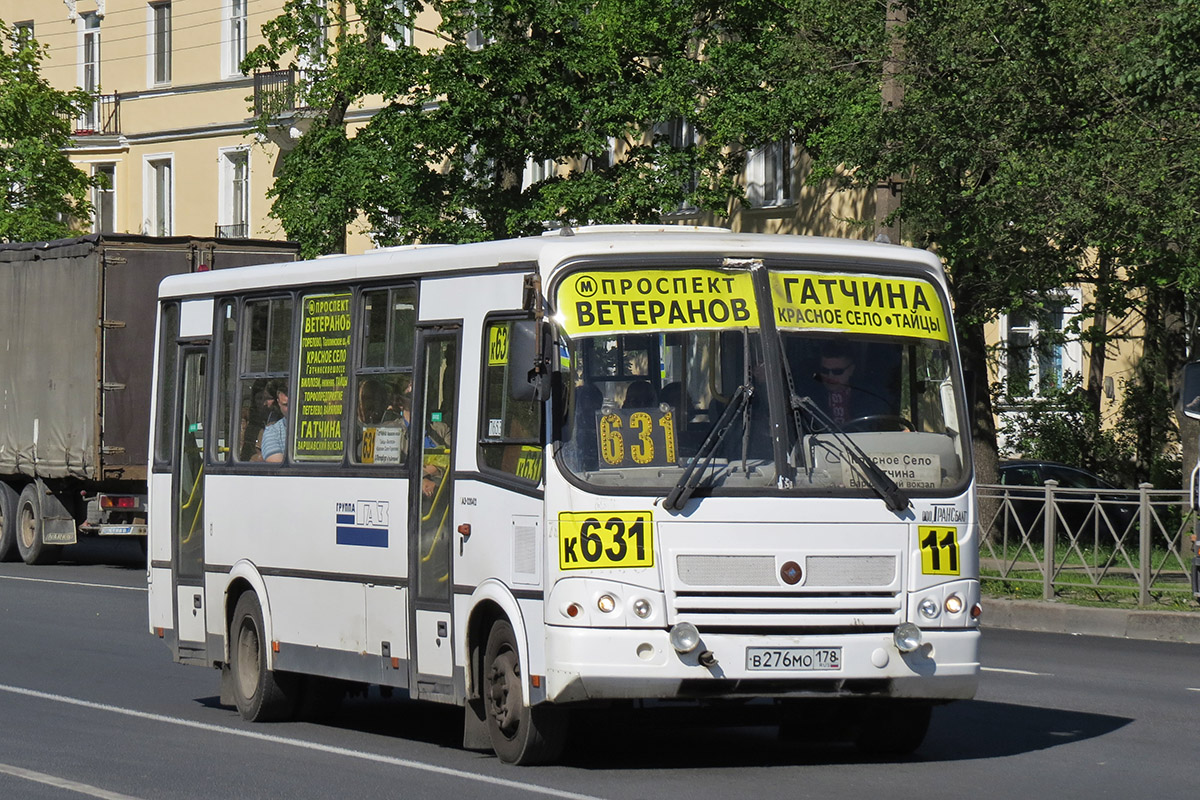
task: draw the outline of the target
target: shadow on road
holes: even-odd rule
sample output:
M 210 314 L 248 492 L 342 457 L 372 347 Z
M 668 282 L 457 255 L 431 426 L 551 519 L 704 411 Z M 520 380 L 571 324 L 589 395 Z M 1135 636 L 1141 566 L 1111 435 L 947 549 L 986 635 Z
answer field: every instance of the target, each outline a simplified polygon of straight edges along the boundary
M 124 537 L 93 537 L 80 537 L 77 544 L 63 547 L 59 559 L 59 564 L 100 565 L 141 570 L 146 570 L 146 556 L 139 539 Z
M 862 756 L 850 743 L 809 742 L 784 741 L 779 735 L 773 706 L 752 704 L 738 708 L 667 707 L 581 711 L 574 714 L 570 744 L 560 764 L 588 770 L 661 769 L 872 763 L 880 760 Z M 1107 735 L 1132 722 L 1129 718 L 983 701 L 964 701 L 936 708 L 930 731 L 922 747 L 906 761 L 938 763 L 1014 756 Z M 462 734 L 462 710 L 396 698 L 381 698 L 374 688 L 369 697 L 349 699 L 323 724 L 354 731 L 421 742 L 449 748 L 459 748 Z M 216 707 L 217 697 L 198 699 L 202 705 Z

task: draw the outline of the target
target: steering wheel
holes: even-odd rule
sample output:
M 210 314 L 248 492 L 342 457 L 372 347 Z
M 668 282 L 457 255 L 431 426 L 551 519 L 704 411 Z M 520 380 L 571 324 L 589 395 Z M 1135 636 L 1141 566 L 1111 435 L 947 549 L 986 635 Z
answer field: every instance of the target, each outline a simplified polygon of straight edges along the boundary
M 910 432 L 915 431 L 915 426 L 908 420 L 902 416 L 889 414 L 873 414 L 859 417 L 847 422 L 842 428 L 848 432 L 883 431 L 897 431 Z

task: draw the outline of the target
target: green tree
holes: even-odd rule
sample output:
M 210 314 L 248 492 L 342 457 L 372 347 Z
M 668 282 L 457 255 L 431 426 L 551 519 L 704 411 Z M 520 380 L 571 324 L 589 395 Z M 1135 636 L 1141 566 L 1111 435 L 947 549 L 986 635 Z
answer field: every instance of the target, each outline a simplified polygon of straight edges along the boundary
M 1108 317 L 1130 310 L 1130 288 L 1196 286 L 1197 130 L 1196 62 L 1197 0 L 908 0 L 883 6 L 858 0 L 778 0 L 770 5 L 726 5 L 734 33 L 715 46 L 730 52 L 729 59 L 710 57 L 714 69 L 723 64 L 731 95 L 707 105 L 722 112 L 729 135 L 790 131 L 814 159 L 812 177 L 868 192 L 888 181 L 903 187 L 895 222 L 907 242 L 938 252 L 946 264 L 965 365 L 973 378 L 972 413 L 980 480 L 992 480 L 996 454 L 985 326 L 1002 311 L 1017 310 L 1034 317 L 1060 287 L 1086 281 L 1097 286 L 1096 301 L 1087 311 L 1101 323 L 1089 344 L 1104 353 Z M 744 61 L 772 67 L 737 81 L 739 51 Z M 1097 416 L 1101 373 L 1090 376 Z
M 87 219 L 92 211 L 88 193 L 95 182 L 72 164 L 64 152 L 71 142 L 71 119 L 77 116 L 91 101 L 90 95 L 80 90 L 65 92 L 56 90 L 40 76 L 40 65 L 47 52 L 30 37 L 15 37 L 12 29 L 0 20 L 0 241 L 38 241 L 66 237 L 73 232 L 73 221 Z
M 545 223 L 657 221 L 662 213 L 686 203 L 724 209 L 739 161 L 703 129 L 694 75 L 698 52 L 696 31 L 707 29 L 712 14 L 689 4 L 576 0 L 434 0 L 428 4 L 365 0 L 354 5 L 359 18 L 352 24 L 312 0 L 288 0 L 281 16 L 263 25 L 265 43 L 247 57 L 246 68 L 304 67 L 300 103 L 320 113 L 294 149 L 281 156 L 272 212 L 309 254 L 343 249 L 343 231 L 361 214 L 381 243 L 473 241 L 539 232 Z M 427 7 L 439 13 L 435 47 L 424 49 L 388 44 Z M 348 134 L 346 110 L 370 97 L 383 97 L 383 109 Z M 697 125 L 698 142 L 646 132 L 673 118 Z M 528 163 L 555 165 L 532 182 L 521 180 Z M 613 141 L 622 152 L 619 160 L 609 157 Z

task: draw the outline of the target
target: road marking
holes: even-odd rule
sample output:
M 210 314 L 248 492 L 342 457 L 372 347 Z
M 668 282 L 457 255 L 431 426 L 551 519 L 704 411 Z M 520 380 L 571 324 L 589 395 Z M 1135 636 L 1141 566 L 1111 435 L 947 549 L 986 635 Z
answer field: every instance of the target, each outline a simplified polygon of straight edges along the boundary
M 1186 689 L 1187 691 L 1196 692 L 1200 692 L 1200 688 L 1196 688 L 1188 687 Z
M 263 733 L 236 729 L 163 715 L 123 708 L 116 706 L 4 684 L 0 684 L 0 691 L 128 716 L 135 718 L 288 746 L 443 775 L 568 800 L 602 800 L 594 796 L 488 776 L 433 764 Z
M 997 668 L 993 667 L 981 667 L 981 671 L 1030 676 L 1045 676 L 1052 677 L 1052 674 L 1046 673 L 1040 673 L 1031 671 L 1016 669 Z
M 93 588 L 106 588 L 133 591 L 146 592 L 147 588 L 143 586 L 125 586 L 119 585 L 48 579 L 44 578 L 35 578 L 18 576 L 0 575 L 0 579 L 8 580 L 47 583 Z
M 40 783 L 106 800 L 137 800 L 137 798 L 127 795 L 109 791 L 90 785 L 47 774 L 0 763 L 0 773 L 6 774 L 26 780 Z

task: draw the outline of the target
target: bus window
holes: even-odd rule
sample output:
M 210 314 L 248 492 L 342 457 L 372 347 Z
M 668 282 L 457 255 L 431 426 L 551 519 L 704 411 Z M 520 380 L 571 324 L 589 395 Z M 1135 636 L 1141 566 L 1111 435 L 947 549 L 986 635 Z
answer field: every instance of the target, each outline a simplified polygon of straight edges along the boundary
M 244 327 L 242 341 L 241 369 L 239 375 L 240 411 L 247 424 L 241 428 L 241 438 L 238 443 L 239 461 L 263 461 L 262 438 L 267 426 L 276 423 L 286 415 L 279 405 L 278 391 L 281 386 L 287 389 L 291 357 L 292 315 L 292 298 L 286 297 L 246 302 L 243 311 Z
M 161 315 L 159 348 L 161 368 L 160 373 L 160 386 L 158 402 L 155 459 L 158 463 L 168 463 L 171 457 L 172 432 L 174 423 L 174 399 L 178 350 L 176 342 L 179 330 L 179 308 L 177 302 L 163 305 Z
M 353 461 L 362 464 L 403 465 L 406 459 L 411 418 L 412 368 L 414 353 L 416 306 L 416 289 L 412 286 L 364 291 L 360 298 L 362 324 L 358 351 L 359 359 L 355 372 L 354 434 Z
M 216 424 L 216 446 L 213 453 L 213 460 L 223 463 L 229 462 L 234 439 L 231 433 L 231 423 L 237 386 L 236 351 L 237 318 L 234 301 L 226 300 L 218 306 L 218 344 L 217 367 L 214 373 L 219 384 L 218 389 Z M 248 408 L 238 409 L 237 442 L 247 441 L 246 428 L 252 424 Z M 255 442 L 258 436 L 256 431 L 250 438 Z
M 540 403 L 534 400 L 515 400 L 508 392 L 510 364 L 508 358 L 508 342 L 512 321 L 492 320 L 485 327 L 486 365 L 484 375 L 483 399 L 484 407 L 481 415 L 480 448 L 482 463 L 487 469 L 499 471 L 536 484 L 541 481 L 542 461 Z

